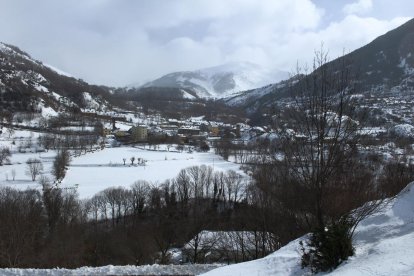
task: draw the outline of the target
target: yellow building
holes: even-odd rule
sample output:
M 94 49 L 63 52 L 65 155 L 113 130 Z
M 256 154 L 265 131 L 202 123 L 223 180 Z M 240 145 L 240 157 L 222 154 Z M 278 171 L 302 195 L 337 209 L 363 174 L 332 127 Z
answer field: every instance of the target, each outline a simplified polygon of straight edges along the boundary
M 210 125 L 209 127 L 210 135 L 213 136 L 219 136 L 220 130 L 218 126 L 216 125 Z
M 148 130 L 146 126 L 133 126 L 129 131 L 131 135 L 131 140 L 134 142 L 143 142 L 147 141 L 148 137 Z

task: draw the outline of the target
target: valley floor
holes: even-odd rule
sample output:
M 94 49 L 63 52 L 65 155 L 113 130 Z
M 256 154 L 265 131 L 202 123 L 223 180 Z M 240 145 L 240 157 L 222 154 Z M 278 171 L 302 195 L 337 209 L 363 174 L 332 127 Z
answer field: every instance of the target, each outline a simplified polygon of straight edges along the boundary
M 74 158 L 70 165 L 66 176 L 62 183 L 63 187 L 71 187 L 78 184 L 78 191 L 81 198 L 91 197 L 96 193 L 106 188 L 114 186 L 121 186 L 128 187 L 138 180 L 145 180 L 151 182 L 155 185 L 160 184 L 165 180 L 175 178 L 178 174 L 180 170 L 188 167 L 205 165 L 214 167 L 214 170 L 226 171 L 230 169 L 242 173 L 237 164 L 223 160 L 223 158 L 213 153 L 191 152 L 186 151 L 180 152 L 176 151 L 173 147 L 168 150 L 165 145 L 161 145 L 156 150 L 139 147 L 129 147 L 109 148 L 99 151 Z M 140 158 L 146 160 L 145 165 L 137 165 L 137 160 L 131 165 L 130 157 Z M 123 158 L 126 158 L 126 165 L 123 165 Z
M 129 188 L 136 180 L 145 180 L 156 186 L 169 179 L 175 178 L 181 170 L 193 166 L 199 166 L 203 165 L 210 166 L 217 171 L 233 170 L 244 175 L 236 163 L 225 161 L 222 157 L 211 152 L 197 152 L 188 147 L 179 152 L 174 145 L 159 145 L 155 147 L 147 145 L 141 145 L 136 147 L 127 146 L 110 148 L 105 148 L 101 150 L 95 150 L 76 156 L 72 156 L 67 173 L 61 184 L 61 188 L 76 188 L 81 199 L 89 198 L 106 188 L 123 186 Z M 27 166 L 26 161 L 30 158 L 39 159 L 43 165 L 43 175 L 53 179 L 52 170 L 52 164 L 57 152 L 52 150 L 45 152 L 36 152 L 37 144 L 37 139 L 42 133 L 16 129 L 10 137 L 6 134 L 0 135 L 0 148 L 4 146 L 10 148 L 12 153 L 9 164 L 0 166 L 0 187 L 8 186 L 18 189 L 32 188 L 37 189 L 41 188 L 37 180 L 33 181 L 27 173 Z M 145 160 L 145 164 L 138 164 L 138 159 Z M 131 157 L 135 157 L 134 164 L 131 164 Z

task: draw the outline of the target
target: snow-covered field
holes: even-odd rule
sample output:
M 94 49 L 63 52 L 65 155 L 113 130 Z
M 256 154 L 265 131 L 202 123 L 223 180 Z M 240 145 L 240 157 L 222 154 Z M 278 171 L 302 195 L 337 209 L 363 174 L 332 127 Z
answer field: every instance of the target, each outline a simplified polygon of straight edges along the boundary
M 365 275 L 398 275 L 402 276 L 414 275 L 414 181 L 404 189 L 397 198 L 392 201 L 389 205 L 380 212 L 362 221 L 358 227 L 355 237 L 355 242 L 356 254 L 335 270 L 329 273 L 319 274 L 322 275 L 342 275 L 346 276 Z M 224 276 L 255 275 L 259 276 L 270 275 L 310 275 L 309 270 L 302 270 L 300 266 L 299 243 L 299 239 L 289 243 L 289 244 L 265 258 L 253 261 L 227 266 L 214 270 L 202 275 L 209 276 Z
M 31 158 L 39 159 L 42 163 L 44 169 L 42 174 L 53 180 L 52 174 L 51 176 L 52 163 L 56 153 L 55 151 L 48 151 L 50 152 L 36 153 L 14 153 L 10 159 L 11 165 L 0 166 L 0 187 L 7 186 L 19 189 L 34 188 L 41 188 L 37 181 L 32 181 L 30 176 L 26 174 L 27 168 L 26 161 Z M 15 173 L 15 178 L 13 181 L 13 169 Z M 36 180 L 40 179 L 38 176 Z
M 43 175 L 44 175 L 52 179 L 51 172 L 53 159 L 56 155 L 56 151 L 42 152 L 36 152 L 37 144 L 37 138 L 40 134 L 40 133 L 21 130 L 14 130 L 10 136 L 7 132 L 7 128 L 3 128 L 3 132 L 0 136 L 0 148 L 5 147 L 9 148 L 12 154 L 10 158 L 10 164 L 6 164 L 0 167 L 0 187 L 4 186 L 8 186 L 19 189 L 34 188 L 40 188 L 40 187 L 37 181 L 32 181 L 31 176 L 27 175 L 27 166 L 26 161 L 30 158 L 38 159 L 42 162 L 43 168 Z M 21 148 L 21 152 L 19 152 L 18 148 Z M 13 181 L 13 175 L 15 176 Z
M 63 187 L 72 187 L 78 184 L 78 191 L 81 198 L 91 197 L 96 193 L 106 188 L 114 186 L 121 186 L 128 187 L 138 180 L 144 180 L 152 182 L 155 185 L 160 184 L 164 181 L 176 177 L 180 170 L 187 167 L 205 165 L 211 166 L 216 170 L 226 171 L 227 170 L 234 170 L 243 174 L 238 165 L 224 160 L 219 156 L 213 153 L 189 152 L 178 152 L 172 147 L 168 150 L 162 147 L 156 150 L 149 150 L 147 145 L 147 149 L 130 147 L 109 148 L 93 153 L 89 153 L 79 157 L 73 158 L 65 178 L 62 183 Z M 130 157 L 140 158 L 147 160 L 146 165 L 137 165 L 137 160 L 131 165 Z M 123 165 L 123 158 L 126 158 L 126 165 Z
M 149 181 L 154 185 L 158 185 L 168 179 L 175 178 L 181 169 L 193 166 L 207 165 L 213 167 L 215 171 L 234 170 L 243 175 L 237 164 L 223 160 L 223 158 L 211 152 L 201 152 L 191 151 L 187 148 L 181 152 L 177 151 L 174 145 L 160 145 L 155 148 L 147 146 L 145 147 L 125 147 L 107 148 L 82 155 L 77 157 L 73 156 L 67 173 L 61 184 L 61 188 L 72 188 L 76 186 L 81 199 L 91 197 L 96 193 L 110 187 L 117 186 L 130 187 L 136 180 L 144 180 Z M 52 179 L 52 163 L 56 155 L 55 151 L 36 153 L 37 137 L 42 134 L 23 130 L 16 130 L 10 137 L 5 128 L 0 136 L 0 147 L 9 147 L 12 153 L 9 165 L 0 166 L 0 186 L 8 186 L 20 189 L 33 188 L 41 189 L 37 181 L 32 181 L 30 176 L 26 174 L 27 168 L 26 161 L 30 158 L 36 158 L 42 162 L 44 169 L 42 174 Z M 139 159 L 146 160 L 145 165 L 137 165 Z M 134 165 L 131 165 L 131 157 L 135 158 Z M 19 152 L 18 148 L 23 148 L 24 152 Z M 125 157 L 126 165 L 122 162 Z M 32 146 L 27 147 L 28 143 Z

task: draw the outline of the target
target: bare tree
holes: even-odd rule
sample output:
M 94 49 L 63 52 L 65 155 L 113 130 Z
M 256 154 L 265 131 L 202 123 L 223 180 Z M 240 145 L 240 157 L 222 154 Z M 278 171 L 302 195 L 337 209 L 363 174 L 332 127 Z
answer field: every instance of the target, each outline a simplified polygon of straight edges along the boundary
M 120 221 L 122 216 L 125 216 L 129 208 L 129 201 L 126 199 L 128 198 L 126 189 L 122 187 L 110 187 L 112 188 L 108 188 L 103 191 L 103 195 L 106 202 L 109 206 L 110 213 L 112 220 L 112 226 L 115 226 L 115 224 L 119 224 Z
M 197 199 L 203 197 L 204 189 L 204 182 L 202 178 L 202 172 L 199 166 L 194 166 L 186 169 L 185 170 L 189 178 L 191 190 L 193 192 L 193 196 Z
M 13 168 L 11 172 L 12 176 L 12 180 L 15 181 L 16 174 L 16 170 L 14 169 Z
M 134 216 L 135 215 L 142 214 L 144 211 L 144 209 L 149 200 L 149 197 L 151 189 L 151 185 L 146 181 L 140 180 L 141 181 L 137 181 L 131 186 L 132 190 L 132 194 L 131 203 Z
M 11 137 L 14 133 L 14 131 L 12 127 L 9 127 L 7 130 L 9 138 L 11 138 Z
M 311 228 L 315 231 L 313 237 L 324 239 L 328 233 L 324 230 L 332 225 L 339 225 L 347 229 L 344 233 L 344 239 L 351 243 L 353 232 L 356 226 L 362 218 L 374 212 L 381 205 L 372 200 L 380 198 L 381 194 L 368 174 L 364 174 L 364 181 L 360 181 L 360 174 L 353 173 L 364 165 L 359 162 L 357 146 L 361 138 L 358 133 L 363 124 L 354 120 L 356 102 L 356 98 L 352 97 L 356 89 L 356 79 L 353 72 L 352 64 L 344 57 L 334 62 L 329 62 L 326 52 L 322 49 L 316 53 L 312 74 L 302 74 L 299 69 L 295 81 L 291 83 L 290 89 L 293 99 L 288 115 L 287 126 L 282 136 L 285 172 L 286 181 L 279 181 L 279 199 L 286 204 L 286 198 L 289 198 L 286 193 L 280 193 L 281 190 L 290 191 L 290 196 L 301 195 L 306 195 L 306 199 L 301 204 L 300 208 L 307 206 L 302 213 Z M 352 247 L 344 248 L 343 256 L 335 256 L 331 258 L 339 261 L 353 254 Z M 364 211 L 348 213 L 371 199 L 373 204 L 364 204 Z M 357 196 L 350 191 L 355 191 L 355 186 L 359 184 Z M 312 241 L 318 246 L 325 243 L 318 241 Z
M 40 193 L 35 190 L 29 190 L 21 191 L 2 187 L 0 190 L 0 237 L 0 266 L 17 267 L 26 263 L 36 255 L 38 254 L 39 241 L 41 241 L 44 234 L 42 229 L 44 224 L 44 217 Z
M 27 163 L 27 167 L 26 174 L 30 176 L 31 176 L 32 181 L 35 181 L 37 176 L 41 174 L 43 170 L 43 166 L 42 162 L 38 159 L 33 158 L 29 158 L 26 162 Z
M 228 202 L 233 202 L 233 203 L 237 202 L 241 199 L 243 195 L 241 190 L 243 186 L 243 184 L 245 184 L 243 180 L 243 176 L 239 174 L 232 170 L 228 170 L 225 176 L 225 186 L 227 194 L 227 198 Z
M 357 157 L 358 153 L 357 146 L 361 138 L 358 134 L 363 122 L 354 121 L 356 99 L 351 96 L 355 93 L 356 78 L 353 74 L 352 66 L 344 56 L 338 62 L 328 63 L 327 53 L 321 50 L 316 55 L 312 74 L 297 74 L 296 82 L 291 86 L 293 102 L 289 115 L 291 122 L 282 137 L 284 159 L 287 170 L 286 175 L 290 176 L 291 183 L 299 189 L 295 192 L 305 193 L 309 199 L 309 210 L 315 220 L 315 224 L 311 224 L 321 229 L 334 220 L 348 213 L 351 207 L 355 208 L 379 196 L 378 191 L 371 181 L 367 181 L 363 187 L 367 196 L 359 202 L 354 202 L 355 206 L 347 206 L 342 210 L 336 209 L 336 214 L 329 211 L 340 196 L 349 195 L 343 191 L 350 187 L 350 182 L 355 181 L 355 178 L 350 178 L 352 171 L 361 166 Z M 345 200 L 354 201 L 352 197 Z
M 131 157 L 130 159 L 131 163 L 131 165 L 133 165 L 135 160 L 135 157 Z
M 97 223 L 99 219 L 101 214 L 100 211 L 102 195 L 101 197 L 99 194 L 95 194 L 93 197 L 86 202 L 85 207 L 89 217 L 89 215 L 91 215 L 94 222 Z
M 175 184 L 177 191 L 178 201 L 180 202 L 181 206 L 181 210 L 186 213 L 191 193 L 191 186 L 190 179 L 185 169 L 182 169 L 179 173 L 175 180 Z
M 53 186 L 49 178 L 45 176 L 43 176 L 39 179 L 39 183 L 42 187 L 43 193 L 43 202 L 46 211 L 49 231 L 51 234 L 55 229 L 55 228 L 59 221 L 61 216 L 63 202 L 61 189 L 57 188 L 58 187 Z

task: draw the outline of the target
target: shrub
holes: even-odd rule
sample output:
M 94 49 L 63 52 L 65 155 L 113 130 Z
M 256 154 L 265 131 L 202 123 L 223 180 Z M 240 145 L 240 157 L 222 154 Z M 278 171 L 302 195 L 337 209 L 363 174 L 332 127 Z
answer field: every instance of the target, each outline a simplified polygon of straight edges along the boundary
M 11 156 L 11 152 L 10 152 L 9 148 L 5 147 L 1 147 L 3 148 L 0 148 L 0 166 L 1 166 L 5 163 L 9 162 L 9 157 Z
M 302 268 L 309 267 L 313 273 L 324 271 L 330 271 L 336 268 L 344 261 L 354 254 L 354 249 L 352 245 L 352 234 L 353 224 L 348 217 L 344 217 L 333 223 L 328 227 L 324 229 L 317 229 L 311 233 L 309 239 L 306 243 L 306 247 L 302 242 L 300 242 L 302 254 L 301 263 L 302 261 Z
M 208 152 L 210 149 L 209 145 L 205 142 L 203 142 L 205 141 L 201 142 L 200 146 L 200 150 L 203 152 Z

